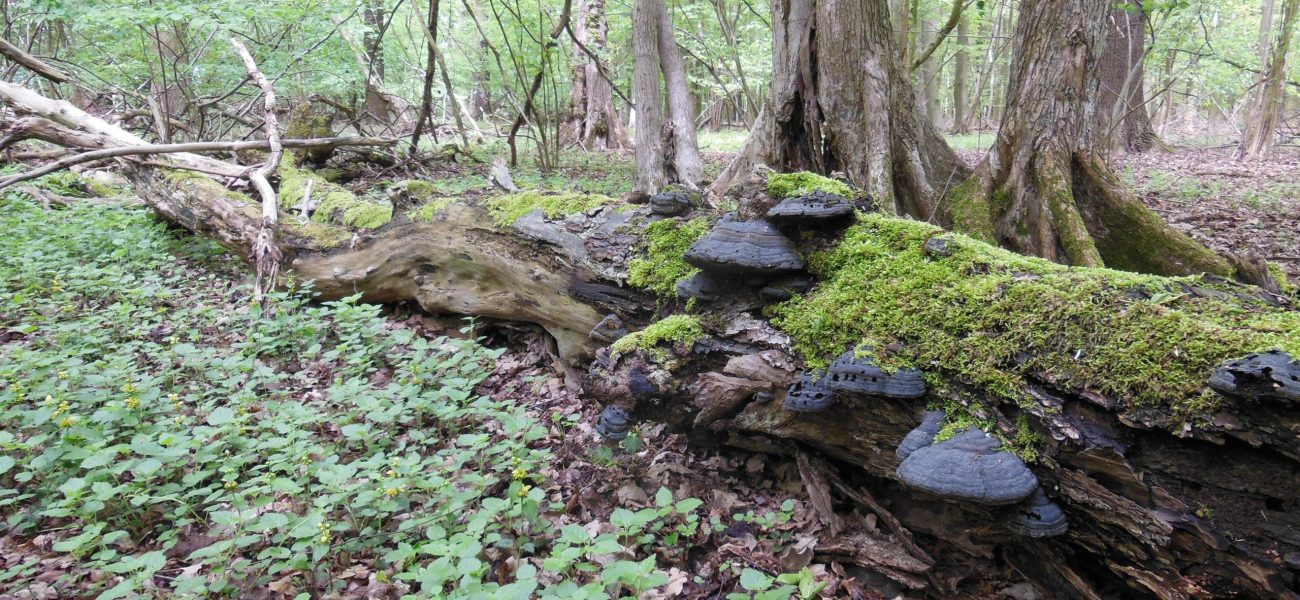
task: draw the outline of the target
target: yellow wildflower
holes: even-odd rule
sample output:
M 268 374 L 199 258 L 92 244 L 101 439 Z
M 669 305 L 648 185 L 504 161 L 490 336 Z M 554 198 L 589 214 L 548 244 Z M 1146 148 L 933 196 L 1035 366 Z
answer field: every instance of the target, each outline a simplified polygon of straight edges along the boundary
M 77 421 L 77 417 L 72 415 L 68 415 L 61 419 L 58 423 L 59 428 L 66 429 L 72 427 Z

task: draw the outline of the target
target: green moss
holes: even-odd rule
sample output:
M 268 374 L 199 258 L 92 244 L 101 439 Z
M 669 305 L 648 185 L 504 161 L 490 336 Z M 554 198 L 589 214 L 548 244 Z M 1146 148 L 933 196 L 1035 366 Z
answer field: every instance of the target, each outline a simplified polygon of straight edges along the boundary
M 289 235 L 309 239 L 321 248 L 331 248 L 339 246 L 351 239 L 352 233 L 344 228 L 328 224 L 311 221 L 301 222 L 296 219 L 281 220 L 281 226 Z
M 666 219 L 655 222 L 645 228 L 644 233 L 647 242 L 646 257 L 633 259 L 628 266 L 628 284 L 651 291 L 663 298 L 676 297 L 676 282 L 699 271 L 685 262 L 682 257 L 690 246 L 709 231 L 710 223 L 707 218 L 700 217 L 684 222 L 679 219 Z
M 427 203 L 410 211 L 409 216 L 416 221 L 429 221 L 446 211 L 447 208 L 457 200 L 454 198 L 441 197 L 443 198 L 434 198 Z
M 982 184 L 979 178 L 971 177 L 951 190 L 942 200 L 948 213 L 953 230 L 966 234 L 981 241 L 995 243 L 994 231 L 988 200 L 984 195 L 981 188 Z
M 1199 412 L 1213 405 L 1203 395 L 1205 381 L 1218 363 L 1252 352 L 1277 348 L 1300 354 L 1300 313 L 1232 297 L 1213 299 L 1185 294 L 1186 286 L 1215 287 L 1213 282 L 1194 277 L 1166 278 L 1101 269 L 1069 268 L 1039 259 L 1023 257 L 958 234 L 948 234 L 955 252 L 949 257 L 931 261 L 922 250 L 925 241 L 942 230 L 916 221 L 865 214 L 836 248 L 810 256 L 809 264 L 822 283 L 810 293 L 770 308 L 775 324 L 791 335 L 809 363 L 818 367 L 850 346 L 866 342 L 878 348 L 894 346 L 902 349 L 881 358 L 884 362 L 946 372 L 1015 402 L 1020 400 L 1025 376 L 1032 373 L 1065 388 L 1094 390 L 1120 399 L 1132 406 L 1169 406 L 1174 413 Z
M 784 198 L 805 195 L 818 190 L 852 199 L 857 195 L 852 187 L 842 182 L 810 172 L 802 171 L 793 173 L 773 174 L 768 179 L 767 193 L 774 198 Z
M 1283 294 L 1300 300 L 1300 288 L 1289 280 L 1286 273 L 1279 264 L 1270 262 L 1267 265 L 1268 270 L 1280 287 Z
M 412 199 L 421 200 L 430 199 L 437 195 L 437 189 L 431 182 L 418 180 L 408 180 L 398 185 L 404 185 L 406 194 Z
M 597 194 L 571 193 L 548 193 L 536 191 L 526 191 L 492 198 L 487 201 L 488 210 L 494 222 L 501 227 L 508 227 L 520 218 L 534 210 L 540 209 L 547 218 L 556 218 L 589 210 L 613 202 L 612 198 Z
M 690 315 L 672 315 L 652 324 L 640 331 L 631 333 L 614 342 L 611 346 L 612 353 L 623 354 L 639 349 L 647 351 L 662 359 L 665 355 L 659 345 L 665 343 L 679 343 L 689 347 L 706 335 L 698 318 Z
M 325 223 L 334 222 L 350 227 L 365 228 L 376 228 L 388 222 L 392 219 L 393 210 L 390 204 L 366 201 L 346 192 L 333 191 L 326 195 L 312 217 L 314 221 Z

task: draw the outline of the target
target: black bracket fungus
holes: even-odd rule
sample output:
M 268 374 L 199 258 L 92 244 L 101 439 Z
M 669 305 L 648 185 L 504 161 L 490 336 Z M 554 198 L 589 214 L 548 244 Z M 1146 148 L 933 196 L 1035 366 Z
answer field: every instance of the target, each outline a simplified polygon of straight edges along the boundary
M 590 332 L 589 337 L 594 340 L 602 343 L 609 344 L 622 338 L 630 333 L 621 318 L 614 314 L 609 314 Z
M 885 372 L 868 356 L 858 356 L 856 350 L 849 350 L 834 361 L 828 371 L 829 387 L 839 393 L 861 395 L 868 395 L 904 399 L 921 397 L 925 395 L 927 387 L 921 372 L 915 369 L 905 368 L 891 374 Z
M 834 404 L 835 400 L 833 391 L 825 385 L 825 379 L 812 372 L 805 372 L 789 389 L 782 407 L 789 411 L 807 413 L 822 412 Z
M 690 210 L 691 206 L 691 202 L 690 198 L 687 194 L 679 192 L 665 192 L 654 195 L 650 197 L 650 204 L 651 214 L 661 216 L 674 216 L 682 214 Z
M 813 287 L 813 281 L 810 277 L 794 276 L 770 282 L 759 290 L 759 295 L 764 298 L 775 301 L 784 301 L 806 292 Z
M 1068 520 L 1059 506 L 1048 498 L 1040 487 L 1030 497 L 1011 509 L 1010 514 L 1004 525 L 1007 529 L 1016 534 L 1034 538 L 1052 537 L 1062 535 L 1068 531 Z
M 689 248 L 683 257 L 686 262 L 712 274 L 729 275 L 762 274 L 780 275 L 803 270 L 805 264 L 793 244 L 771 224 L 763 221 L 748 222 L 729 220 L 717 222 L 713 229 Z
M 714 301 L 732 289 L 734 282 L 729 279 L 716 277 L 702 271 L 693 276 L 678 281 L 676 285 L 678 296 L 687 299 L 693 298 L 701 301 L 710 302 Z
M 1019 502 L 1033 493 L 1038 486 L 1037 478 L 1017 456 L 1001 448 L 999 442 L 981 430 L 972 428 L 964 431 L 946 441 L 917 449 L 902 462 L 896 472 L 902 482 L 910 487 L 945 498 L 988 505 L 1004 505 Z
M 1259 400 L 1273 400 L 1289 403 L 1300 403 L 1300 361 L 1296 361 L 1288 353 L 1278 350 L 1249 355 L 1244 358 L 1222 365 L 1213 372 L 1208 383 L 1211 388 L 1226 395 Z
M 604 438 L 613 441 L 619 441 L 627 437 L 629 431 L 630 417 L 627 411 L 617 406 L 611 405 L 605 407 L 599 416 L 594 430 Z
M 766 218 L 780 225 L 805 226 L 838 225 L 849 224 L 856 208 L 846 198 L 819 190 L 808 195 L 786 199 L 767 211 Z
M 900 459 L 905 459 L 918 449 L 931 445 L 939 432 L 947 414 L 943 411 L 928 411 L 923 415 L 921 424 L 906 435 L 896 450 L 896 456 Z
M 776 394 L 771 390 L 760 390 L 753 395 L 753 402 L 757 404 L 766 404 L 772 401 Z

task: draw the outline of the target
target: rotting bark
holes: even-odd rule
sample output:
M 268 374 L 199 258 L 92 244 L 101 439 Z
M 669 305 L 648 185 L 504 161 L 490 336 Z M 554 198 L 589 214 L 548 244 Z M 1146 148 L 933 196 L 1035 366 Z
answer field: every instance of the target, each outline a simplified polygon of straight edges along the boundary
M 945 197 L 939 213 L 939 222 L 1019 252 L 1071 265 L 1111 267 L 1142 272 L 1173 275 L 1206 272 L 1228 275 L 1232 272 L 1226 260 L 1167 225 L 1120 184 L 1102 158 L 1103 135 L 1096 116 L 1100 83 L 1097 66 L 1104 50 L 1111 4 L 1108 0 L 1069 2 L 1062 0 L 1035 0 L 1024 3 L 1017 26 L 1011 76 L 1001 126 L 993 148 L 971 177 Z
M 888 1 L 836 2 L 821 0 L 781 0 L 773 4 L 773 79 L 768 101 L 747 142 L 730 165 L 709 188 L 710 196 L 722 196 L 761 163 L 777 171 L 842 172 L 886 211 L 927 219 L 933 216 L 939 198 L 949 188 L 965 179 L 967 171 L 933 125 L 920 114 L 917 95 L 909 80 L 907 65 L 903 63 L 891 25 Z

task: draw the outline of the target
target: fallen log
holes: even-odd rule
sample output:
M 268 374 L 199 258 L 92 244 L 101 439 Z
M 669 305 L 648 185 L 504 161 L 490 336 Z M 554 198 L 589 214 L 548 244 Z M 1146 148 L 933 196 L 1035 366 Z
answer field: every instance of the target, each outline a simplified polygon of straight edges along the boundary
M 565 361 L 585 371 L 584 392 L 603 403 L 686 430 L 699 442 L 725 443 L 794 458 L 803 453 L 805 480 L 823 518 L 850 528 L 825 541 L 819 555 L 851 563 L 934 597 L 950 597 L 971 581 L 1006 579 L 1009 570 L 1034 583 L 1047 598 L 1296 598 L 1300 585 L 1300 364 L 1300 314 L 1291 298 L 1211 276 L 1163 278 L 1099 269 L 1076 269 L 1009 253 L 923 223 L 835 207 L 838 225 L 807 228 L 800 222 L 825 207 L 812 202 L 776 228 L 755 221 L 773 204 L 761 185 L 741 186 L 740 223 L 700 210 L 667 219 L 651 212 L 689 208 L 668 201 L 628 207 L 610 199 L 524 192 L 469 204 L 430 199 L 395 202 L 392 217 L 355 228 L 282 216 L 277 242 L 290 270 L 325 299 L 357 294 L 373 302 L 415 301 L 424 310 L 536 323 L 552 334 Z M 967 473 L 983 474 L 996 465 L 1018 465 L 1069 524 L 1043 538 L 1017 533 L 1010 520 L 1026 516 L 1024 505 L 1000 506 L 937 495 L 900 475 L 899 447 L 927 410 L 943 410 L 944 420 L 908 458 L 975 436 L 986 444 Z M 129 174 L 139 196 L 162 216 L 248 257 L 261 220 L 259 203 L 206 177 L 137 165 Z M 848 373 L 867 393 L 828 394 L 822 389 Z M 684 303 L 673 294 L 695 271 L 685 258 L 711 269 L 681 287 L 702 299 Z M 712 255 L 694 242 L 712 227 L 723 252 Z M 743 244 L 755 245 L 756 264 L 738 263 Z M 632 332 L 609 342 L 620 321 Z M 621 317 L 589 335 L 610 313 Z
M 359 293 L 374 302 L 414 301 L 430 312 L 465 314 L 538 323 L 555 337 L 566 361 L 589 369 L 585 391 L 602 402 L 624 406 L 640 416 L 691 429 L 697 438 L 792 455 L 811 448 L 832 460 L 840 508 L 865 501 L 851 490 L 869 487 L 889 532 L 851 554 L 852 533 L 827 546 L 825 556 L 846 556 L 938 597 L 952 591 L 932 584 L 987 576 L 1011 568 L 1041 587 L 1048 597 L 1295 598 L 1300 561 L 1300 414 L 1291 400 L 1218 392 L 1206 384 L 1216 368 L 1247 353 L 1279 347 L 1300 355 L 1300 315 L 1288 298 L 1211 276 L 1169 279 L 1093 269 L 1074 269 L 1017 256 L 921 223 L 861 213 L 847 231 L 802 236 L 800 246 L 819 282 L 811 291 L 776 304 L 740 287 L 666 329 L 651 320 L 684 305 L 626 285 L 635 261 L 655 262 L 654 275 L 677 278 L 682 246 L 656 242 L 686 229 L 684 218 L 659 220 L 642 207 L 601 206 L 566 215 L 529 211 L 512 222 L 496 224 L 491 199 L 486 206 L 450 204 L 419 219 L 417 206 L 375 229 L 355 232 L 347 244 L 331 246 L 291 232 L 281 241 L 292 270 L 326 298 Z M 950 428 L 981 426 L 1019 454 L 1070 521 L 1068 534 L 1033 540 L 1007 532 L 1002 509 L 948 501 L 912 490 L 898 482 L 896 449 L 927 407 L 948 410 Z M 821 413 L 796 413 L 782 408 L 785 388 L 803 368 L 826 366 L 839 351 L 866 341 L 881 364 L 924 369 L 930 389 L 920 399 L 871 396 L 843 400 Z M 165 216 L 246 253 L 257 207 L 203 178 L 180 179 L 143 167 L 131 175 L 146 201 Z M 586 336 L 610 312 L 640 331 L 607 346 Z M 768 391 L 736 401 L 724 390 L 728 377 Z M 880 561 L 890 548 L 912 548 L 891 567 Z M 645 244 L 661 249 L 658 255 L 644 256 Z

